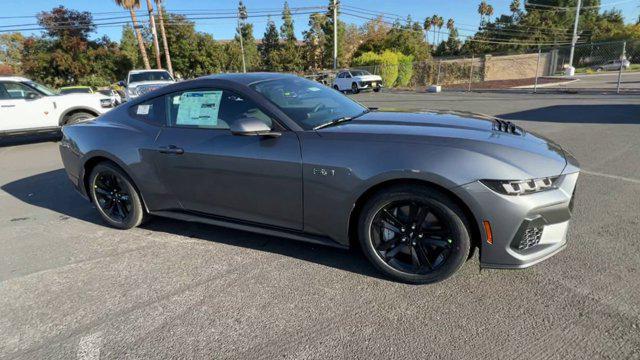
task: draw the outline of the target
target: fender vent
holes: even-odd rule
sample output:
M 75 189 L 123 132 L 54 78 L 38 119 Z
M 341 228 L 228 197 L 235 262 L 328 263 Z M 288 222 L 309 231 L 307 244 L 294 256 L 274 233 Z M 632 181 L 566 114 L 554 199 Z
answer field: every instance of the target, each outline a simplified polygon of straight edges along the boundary
M 495 130 L 506 133 L 517 135 L 521 135 L 523 132 L 522 128 L 519 127 L 512 123 L 513 122 L 497 119 L 495 119 L 494 126 L 494 130 Z

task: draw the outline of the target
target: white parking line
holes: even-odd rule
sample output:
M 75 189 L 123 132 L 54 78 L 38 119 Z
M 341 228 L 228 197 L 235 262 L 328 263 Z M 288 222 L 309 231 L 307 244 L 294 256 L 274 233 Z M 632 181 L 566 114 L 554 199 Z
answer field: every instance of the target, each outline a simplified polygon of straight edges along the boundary
M 102 332 L 98 332 L 81 338 L 78 347 L 77 355 L 77 359 L 82 360 L 95 360 L 99 359 L 100 355 L 100 350 L 102 338 Z
M 640 179 L 637 179 L 619 176 L 590 171 L 586 170 L 581 170 L 581 173 L 589 174 L 589 175 L 605 177 L 629 182 L 637 184 L 640 184 Z

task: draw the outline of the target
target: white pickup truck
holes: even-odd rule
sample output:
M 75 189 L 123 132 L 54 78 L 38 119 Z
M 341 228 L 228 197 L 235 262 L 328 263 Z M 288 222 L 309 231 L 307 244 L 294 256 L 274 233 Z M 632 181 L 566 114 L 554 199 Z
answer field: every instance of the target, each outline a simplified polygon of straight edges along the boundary
M 168 71 L 160 69 L 158 70 L 133 70 L 129 72 L 126 81 L 120 81 L 118 85 L 125 87 L 125 96 L 127 102 L 156 89 L 173 83 L 175 82 L 175 80 Z
M 113 107 L 111 99 L 100 94 L 74 94 L 60 95 L 43 85 L 22 77 L 11 76 L 7 77 L 0 77 L 0 135 L 58 130 L 61 126 L 90 119 L 108 111 Z

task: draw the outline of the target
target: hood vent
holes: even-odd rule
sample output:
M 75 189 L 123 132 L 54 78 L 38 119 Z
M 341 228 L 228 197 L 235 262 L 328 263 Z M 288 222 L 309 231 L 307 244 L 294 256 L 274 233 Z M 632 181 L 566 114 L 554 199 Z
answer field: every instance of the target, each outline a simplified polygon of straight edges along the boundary
M 496 130 L 502 132 L 516 135 L 520 135 L 524 132 L 522 128 L 519 127 L 512 123 L 513 122 L 497 119 L 495 119 L 494 126 L 494 130 Z

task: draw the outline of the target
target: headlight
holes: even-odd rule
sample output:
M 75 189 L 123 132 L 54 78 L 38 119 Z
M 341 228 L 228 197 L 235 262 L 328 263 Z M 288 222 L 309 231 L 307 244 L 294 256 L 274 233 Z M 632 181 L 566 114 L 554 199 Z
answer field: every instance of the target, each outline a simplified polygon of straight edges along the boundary
M 107 98 L 103 99 L 100 99 L 100 103 L 101 107 L 105 108 L 112 107 L 113 105 L 111 99 Z
M 138 94 L 137 89 L 135 88 L 127 88 L 126 91 L 130 96 L 137 96 Z
M 556 183 L 560 176 L 550 177 L 526 180 L 481 180 L 481 183 L 493 190 L 501 194 L 508 195 L 524 195 L 549 190 L 556 189 Z

